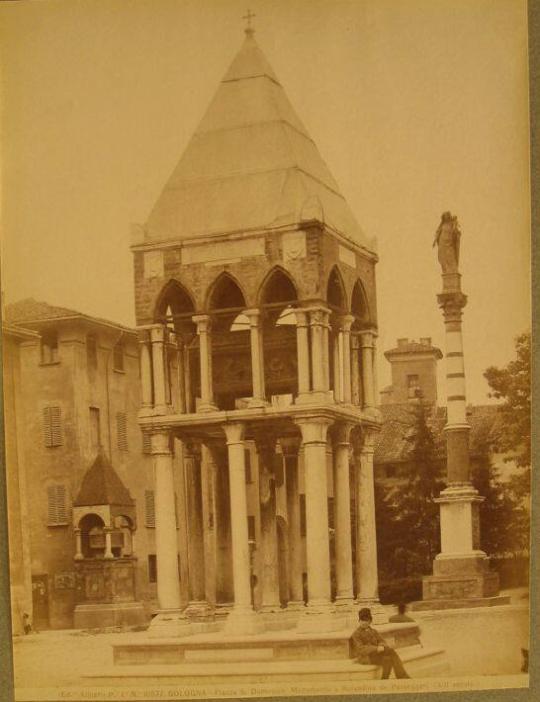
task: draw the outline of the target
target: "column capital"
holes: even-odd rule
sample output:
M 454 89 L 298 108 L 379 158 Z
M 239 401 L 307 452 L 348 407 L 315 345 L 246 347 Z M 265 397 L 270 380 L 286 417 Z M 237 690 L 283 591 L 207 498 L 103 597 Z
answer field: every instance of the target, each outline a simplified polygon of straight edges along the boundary
M 171 455 L 170 436 L 169 432 L 157 432 L 151 434 L 151 451 L 152 455 Z
M 270 453 L 274 456 L 276 447 L 277 437 L 270 432 L 261 429 L 259 430 L 255 430 L 254 434 L 254 438 L 258 454 L 259 453 Z
M 329 322 L 329 317 L 331 313 L 330 309 L 322 305 L 314 305 L 304 309 L 309 312 L 309 318 L 311 326 L 328 326 Z
M 372 328 L 368 329 L 360 330 L 358 333 L 358 338 L 359 336 L 360 343 L 363 348 L 374 348 L 374 340 L 377 335 L 376 330 Z
M 251 326 L 258 326 L 260 319 L 262 315 L 262 311 L 257 308 L 251 308 L 243 310 L 243 314 L 247 316 L 249 319 Z
M 344 315 L 340 315 L 338 318 L 338 323 L 341 331 L 346 332 L 350 332 L 352 324 L 355 320 L 355 316 L 348 314 Z
M 301 437 L 297 436 L 298 437 L 287 437 L 279 438 L 279 442 L 281 447 L 283 456 L 286 458 L 293 457 L 297 457 L 299 453 L 301 445 Z
M 352 350 L 356 351 L 360 349 L 360 343 L 359 332 L 352 331 L 350 336 L 351 340 L 351 346 Z
M 296 424 L 300 427 L 302 434 L 302 444 L 326 444 L 328 428 L 332 425 L 333 420 L 326 417 L 299 417 L 294 420 Z
M 236 444 L 243 444 L 245 432 L 245 424 L 242 422 L 235 422 L 233 423 L 228 423 L 224 424 L 222 428 L 225 433 L 226 437 L 226 442 L 228 446 Z
M 332 430 L 332 436 L 334 444 L 337 445 L 339 444 L 348 446 L 350 442 L 351 432 L 355 425 L 350 422 L 336 422 Z
M 375 451 L 375 444 L 377 432 L 373 430 L 363 428 L 361 433 L 354 442 L 354 453 L 365 456 L 373 455 Z
M 298 307 L 296 308 L 292 308 L 296 318 L 296 323 L 297 327 L 307 327 L 309 323 L 308 320 L 308 309 L 303 307 Z
M 210 315 L 206 314 L 197 314 L 192 316 L 192 320 L 197 326 L 197 334 L 205 333 L 209 332 L 211 327 L 211 323 L 212 319 Z
M 164 343 L 165 337 L 165 326 L 160 324 L 154 325 L 150 328 L 150 339 L 152 343 Z

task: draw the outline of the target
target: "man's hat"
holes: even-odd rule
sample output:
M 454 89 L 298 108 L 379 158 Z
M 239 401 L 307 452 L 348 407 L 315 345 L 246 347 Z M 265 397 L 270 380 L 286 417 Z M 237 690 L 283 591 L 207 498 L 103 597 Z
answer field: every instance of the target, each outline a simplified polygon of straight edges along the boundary
M 359 610 L 358 616 L 359 620 L 367 621 L 371 621 L 372 620 L 372 616 L 371 612 L 369 608 L 363 608 Z

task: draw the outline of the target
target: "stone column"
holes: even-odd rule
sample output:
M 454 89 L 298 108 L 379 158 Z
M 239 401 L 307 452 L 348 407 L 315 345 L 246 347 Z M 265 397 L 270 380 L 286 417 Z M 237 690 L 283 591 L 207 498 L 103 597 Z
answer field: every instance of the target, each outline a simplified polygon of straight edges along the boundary
M 155 535 L 157 572 L 157 595 L 160 612 L 152 619 L 149 632 L 151 636 L 159 636 L 167 634 L 175 635 L 180 633 L 181 628 L 187 633 L 187 621 L 181 612 L 180 588 L 178 564 L 178 549 L 174 492 L 173 460 L 170 448 L 170 435 L 164 431 L 153 434 L 151 438 L 154 472 Z
M 251 601 L 250 570 L 250 557 L 249 553 L 245 463 L 244 424 L 239 422 L 224 425 L 228 449 L 231 514 L 232 554 L 232 560 L 234 584 L 234 606 L 226 621 L 225 631 L 232 634 L 247 634 L 260 632 L 262 626 L 253 609 Z
M 296 318 L 297 334 L 297 353 L 298 375 L 298 391 L 299 395 L 306 394 L 310 391 L 310 362 L 307 313 L 306 309 L 296 308 L 294 310 Z
M 211 319 L 209 315 L 196 315 L 191 318 L 197 325 L 197 332 L 199 336 L 200 362 L 201 384 L 201 401 L 198 410 L 202 412 L 217 411 L 213 396 L 212 359 L 211 328 Z
M 152 360 L 150 348 L 150 342 L 148 336 L 148 331 L 142 328 L 139 332 L 140 360 L 141 378 L 141 399 L 142 401 L 141 414 L 146 415 L 150 414 L 153 406 L 152 379 Z
M 336 402 L 341 402 L 343 398 L 342 387 L 343 389 L 342 365 L 341 361 L 342 353 L 341 349 L 342 345 L 342 339 L 337 328 L 332 335 L 333 349 L 333 374 L 334 398 Z
M 324 350 L 324 346 L 328 321 L 329 310 L 323 307 L 313 307 L 309 309 L 310 320 L 311 342 L 312 380 L 314 392 L 324 392 L 328 391 L 328 373 L 325 367 L 325 360 L 328 354 Z
M 274 470 L 274 460 L 276 444 L 275 437 L 262 433 L 255 436 L 258 456 L 259 472 L 260 534 L 260 562 L 261 566 L 259 586 L 262 594 L 261 607 L 262 611 L 271 612 L 280 610 L 279 585 L 279 569 L 276 512 L 276 480 Z
M 194 338 L 188 335 L 184 335 L 183 340 L 183 358 L 184 380 L 184 392 L 186 413 L 194 412 L 191 383 L 190 353 L 189 350 L 190 344 Z
M 231 507 L 228 468 L 226 457 L 220 451 L 214 450 L 214 458 L 216 465 L 216 478 L 214 499 L 216 507 L 216 602 L 222 605 L 232 605 L 234 598 L 232 560 L 232 548 L 231 519 L 230 515 Z
M 347 403 L 351 403 L 352 399 L 351 372 L 351 346 L 350 331 L 354 318 L 352 315 L 346 315 L 341 318 L 340 331 L 343 340 L 342 345 L 343 351 L 341 360 L 343 369 L 342 373 L 343 381 L 343 401 Z
M 105 548 L 104 559 L 113 559 L 114 557 L 112 551 L 112 528 L 108 527 L 104 527 L 105 541 Z
M 188 412 L 186 399 L 185 376 L 185 364 L 184 343 L 181 335 L 177 335 L 176 359 L 177 369 L 177 383 L 178 405 L 177 412 L 184 413 Z
M 188 559 L 189 601 L 185 613 L 192 621 L 210 616 L 210 608 L 205 596 L 205 565 L 204 542 L 202 498 L 201 467 L 200 458 L 195 446 L 190 443 L 183 443 L 186 506 L 188 529 Z
M 315 628 L 326 630 L 330 624 L 328 616 L 333 610 L 331 602 L 330 563 L 326 458 L 327 444 L 327 430 L 332 421 L 325 417 L 313 416 L 295 420 L 301 430 L 304 455 L 306 514 L 306 539 L 308 590 L 308 602 L 306 613 L 311 621 L 306 620 L 301 628 L 311 628 L 312 623 Z
M 336 425 L 333 438 L 334 475 L 335 535 L 336 577 L 336 605 L 351 607 L 353 602 L 353 583 L 351 533 L 349 452 L 350 448 L 349 438 L 352 428 L 351 424 L 343 422 Z
M 351 400 L 353 405 L 361 407 L 362 401 L 360 375 L 360 356 L 358 335 L 352 332 L 351 337 Z
M 371 409 L 375 407 L 373 370 L 373 334 L 371 330 L 366 330 L 361 333 L 360 337 L 362 349 L 362 364 L 363 404 L 364 409 Z
M 285 466 L 288 538 L 288 549 L 289 601 L 287 606 L 289 610 L 303 608 L 304 604 L 303 598 L 302 565 L 303 560 L 301 531 L 300 508 L 300 501 L 298 485 L 298 456 L 300 445 L 300 439 L 293 437 L 280 439 Z
M 82 551 L 81 528 L 75 528 L 74 531 L 76 543 L 76 552 L 74 558 L 76 560 L 81 560 L 84 558 L 82 552 Z
M 203 538 L 205 585 L 205 598 L 211 607 L 215 607 L 217 599 L 216 568 L 217 560 L 216 515 L 216 483 L 217 459 L 212 445 L 201 445 L 201 470 L 202 504 Z
M 372 360 L 372 368 L 373 388 L 374 406 L 377 407 L 380 405 L 380 400 L 378 386 L 377 359 L 377 341 L 378 335 L 374 330 L 373 337 Z
M 253 395 L 249 403 L 249 407 L 260 407 L 266 405 L 265 398 L 264 365 L 262 338 L 262 331 L 260 321 L 260 311 L 257 309 L 249 309 L 243 313 L 249 318 L 250 326 L 251 360 L 252 368 L 252 377 Z
M 375 623 L 382 623 L 387 620 L 382 609 L 378 606 L 378 576 L 377 553 L 373 460 L 375 440 L 375 431 L 364 430 L 362 438 L 354 443 L 354 455 L 356 474 L 356 572 L 357 594 L 356 600 L 359 605 L 371 607 Z
M 165 385 L 166 381 L 165 370 L 164 341 L 165 330 L 162 325 L 156 325 L 151 328 L 150 332 L 151 336 L 152 350 L 153 383 L 154 393 L 154 414 L 167 414 L 166 395 L 166 389 Z
M 506 598 L 499 597 L 499 586 L 497 574 L 490 569 L 488 556 L 480 549 L 480 529 L 479 506 L 483 499 L 471 483 L 469 456 L 469 426 L 466 416 L 466 392 L 461 320 L 467 297 L 461 292 L 461 275 L 456 271 L 443 273 L 443 292 L 436 297 L 443 312 L 446 333 L 447 383 L 447 424 L 445 428 L 447 451 L 447 486 L 435 501 L 440 505 L 441 551 L 435 558 L 433 565 L 433 576 L 427 576 L 423 579 L 423 607 L 432 609 L 504 603 Z M 415 603 L 418 608 L 422 607 L 422 603 Z

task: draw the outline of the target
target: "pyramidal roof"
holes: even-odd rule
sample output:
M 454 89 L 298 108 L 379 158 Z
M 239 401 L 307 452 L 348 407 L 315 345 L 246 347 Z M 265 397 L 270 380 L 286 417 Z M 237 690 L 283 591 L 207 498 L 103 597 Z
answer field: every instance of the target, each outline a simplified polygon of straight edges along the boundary
M 133 505 L 134 501 L 130 494 L 104 452 L 101 448 L 96 458 L 84 476 L 78 496 L 74 502 L 74 506 L 116 505 L 129 506 Z
M 211 103 L 156 203 L 144 228 L 146 241 L 159 241 L 187 239 L 210 234 L 282 227 L 317 218 L 359 244 L 371 249 L 373 245 L 362 232 L 315 144 L 291 105 L 279 81 L 249 29 L 243 45 L 225 74 Z

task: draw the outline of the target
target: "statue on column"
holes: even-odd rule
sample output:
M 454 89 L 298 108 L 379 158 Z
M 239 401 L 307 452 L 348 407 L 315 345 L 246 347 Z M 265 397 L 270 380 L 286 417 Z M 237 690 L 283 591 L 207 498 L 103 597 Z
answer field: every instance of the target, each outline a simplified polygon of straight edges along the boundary
M 457 218 L 449 212 L 444 212 L 441 217 L 441 221 L 436 233 L 433 246 L 437 245 L 438 249 L 438 260 L 441 265 L 443 274 L 454 274 L 458 272 L 460 240 L 461 234 Z

